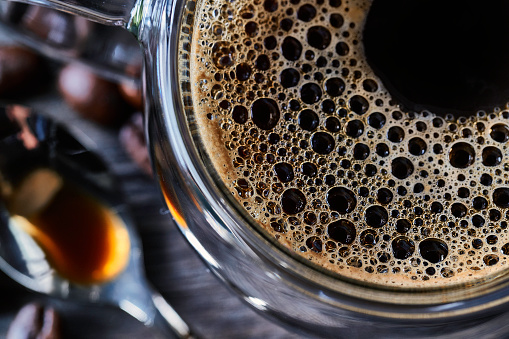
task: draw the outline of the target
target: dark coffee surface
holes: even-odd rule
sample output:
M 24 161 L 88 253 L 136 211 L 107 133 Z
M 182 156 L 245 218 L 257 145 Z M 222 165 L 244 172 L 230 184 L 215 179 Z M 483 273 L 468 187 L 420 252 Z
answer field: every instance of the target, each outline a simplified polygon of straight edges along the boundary
M 184 60 L 191 60 L 191 86 L 198 131 L 201 139 L 200 143 L 221 180 L 247 213 L 275 239 L 309 261 L 357 282 L 404 288 L 443 288 L 465 283 L 476 283 L 505 274 L 509 257 L 509 188 L 507 150 L 509 112 L 505 101 L 509 96 L 505 75 L 509 65 L 503 40 L 509 32 L 504 16 L 506 3 L 498 1 L 484 7 L 471 1 L 463 2 L 414 1 L 318 0 L 265 1 L 257 3 L 204 0 L 199 3 L 191 53 Z
M 509 93 L 509 83 L 507 75 L 509 71 L 509 26 L 509 3 L 502 0 L 483 2 L 469 0 L 461 1 L 419 0 L 415 1 L 395 0 L 374 0 L 364 28 L 363 41 L 368 62 L 395 98 L 401 101 L 408 109 L 420 111 L 425 108 L 435 113 L 473 115 L 480 109 L 491 110 L 495 107 L 505 107 Z

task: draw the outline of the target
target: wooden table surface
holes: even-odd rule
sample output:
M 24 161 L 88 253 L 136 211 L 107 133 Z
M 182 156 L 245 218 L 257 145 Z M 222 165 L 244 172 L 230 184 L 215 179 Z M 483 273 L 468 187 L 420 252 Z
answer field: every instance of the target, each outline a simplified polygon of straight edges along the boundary
M 46 93 L 19 102 L 44 112 L 66 125 L 76 127 L 82 131 L 96 143 L 98 152 L 109 164 L 113 173 L 121 180 L 122 192 L 131 210 L 143 243 L 147 278 L 155 287 L 192 327 L 205 338 L 291 338 L 302 337 L 291 333 L 261 316 L 242 302 L 210 272 L 173 223 L 170 216 L 164 214 L 164 208 L 157 186 L 153 180 L 139 170 L 126 154 L 118 141 L 118 131 L 101 128 L 81 118 L 68 107 L 59 97 L 54 85 L 54 80 L 50 80 Z M 63 338 L 156 338 L 156 334 L 148 330 L 120 310 L 101 307 L 94 305 L 79 305 L 70 301 L 57 300 L 32 293 L 19 286 L 0 272 L 0 338 L 5 337 L 9 324 L 20 307 L 27 302 L 36 301 L 46 304 L 53 304 L 61 315 Z

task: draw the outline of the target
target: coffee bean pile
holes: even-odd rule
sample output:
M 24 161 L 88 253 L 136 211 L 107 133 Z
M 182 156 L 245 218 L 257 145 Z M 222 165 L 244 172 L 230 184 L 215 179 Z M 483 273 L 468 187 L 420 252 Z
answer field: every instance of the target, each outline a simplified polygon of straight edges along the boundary
M 0 68 L 3 70 L 0 75 L 0 100 L 3 105 L 18 104 L 27 104 L 36 95 L 48 94 L 55 86 L 55 73 L 58 73 L 58 88 L 62 100 L 79 115 L 97 125 L 118 131 L 120 142 L 126 152 L 139 167 L 150 176 L 152 172 L 147 146 L 143 134 L 143 118 L 141 112 L 134 112 L 142 110 L 142 96 L 140 84 L 134 81 L 124 80 L 119 82 L 108 80 L 90 69 L 77 64 L 68 64 L 63 66 L 47 60 L 29 48 L 17 45 L 10 44 L 0 46 Z
M 57 88 L 61 97 L 68 107 L 82 117 L 97 125 L 119 133 L 119 138 L 127 153 L 147 174 L 151 175 L 148 152 L 143 133 L 141 114 L 143 107 L 141 86 L 143 62 L 141 50 L 137 41 L 130 33 L 117 27 L 104 26 L 67 13 L 44 7 L 13 2 L 3 5 L 0 19 L 5 26 L 11 26 L 31 40 L 44 42 L 50 48 L 41 49 L 53 57 L 64 57 L 65 65 L 41 56 L 37 51 L 10 43 L 0 46 L 0 101 L 4 104 L 15 104 L 30 105 L 34 95 L 47 95 Z M 96 69 L 72 62 L 68 59 L 83 61 L 87 65 L 104 67 Z M 98 45 L 97 36 L 108 38 Z M 52 48 L 62 52 L 55 53 Z M 118 54 L 119 46 L 122 53 Z
M 489 112 L 477 111 L 470 116 L 436 115 L 427 111 L 415 112 L 405 109 L 393 98 L 365 60 L 363 52 L 362 31 L 370 2 L 359 0 L 269 0 L 225 2 L 216 0 L 204 0 L 197 14 L 191 60 L 195 112 L 204 146 L 223 181 L 248 213 L 274 237 L 300 255 L 315 263 L 349 278 L 390 286 L 441 286 L 483 278 L 486 274 L 506 269 L 509 256 L 509 237 L 507 229 L 509 214 L 509 165 L 506 158 L 509 135 L 509 113 L 500 106 Z

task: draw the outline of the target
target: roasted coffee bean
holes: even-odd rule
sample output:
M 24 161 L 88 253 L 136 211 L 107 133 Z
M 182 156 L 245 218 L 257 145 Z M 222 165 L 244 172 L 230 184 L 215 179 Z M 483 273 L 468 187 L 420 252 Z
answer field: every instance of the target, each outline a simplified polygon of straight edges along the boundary
M 18 97 L 32 93 L 37 89 L 41 87 L 43 78 L 46 74 L 45 65 L 41 57 L 25 47 L 17 46 L 2 46 L 0 49 L 0 97 L 4 98 L 13 96 Z
M 83 18 L 60 11 L 38 6 L 29 6 L 22 19 L 21 27 L 25 29 L 24 33 L 32 36 L 43 41 L 51 46 L 66 50 L 67 53 L 74 54 L 78 53 L 76 46 L 80 46 L 89 36 L 95 24 Z
M 143 107 L 142 89 L 140 84 L 134 81 L 122 81 L 119 85 L 119 89 L 120 93 L 126 102 L 130 104 L 135 110 L 142 111 Z
M 135 113 L 129 120 L 120 130 L 119 137 L 120 142 L 130 157 L 144 172 L 150 175 L 152 174 L 152 170 L 143 127 L 143 117 L 141 113 Z
M 83 66 L 76 64 L 69 64 L 60 71 L 58 82 L 58 87 L 64 99 L 69 105 L 72 108 L 84 117 L 99 124 L 106 126 L 117 126 L 128 117 L 132 110 L 129 106 L 123 99 L 116 84 L 102 78 Z
M 21 308 L 10 325 L 5 339 L 56 339 L 60 338 L 60 325 L 59 316 L 53 308 L 49 307 L 44 308 L 40 305 L 35 303 L 30 303 Z

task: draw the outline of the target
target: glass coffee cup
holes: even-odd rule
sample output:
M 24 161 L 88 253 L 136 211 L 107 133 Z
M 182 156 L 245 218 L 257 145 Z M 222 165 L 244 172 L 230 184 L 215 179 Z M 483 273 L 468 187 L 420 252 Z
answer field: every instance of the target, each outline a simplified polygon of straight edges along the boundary
M 257 310 L 297 330 L 323 337 L 444 337 L 472 335 L 500 337 L 509 330 L 504 321 L 508 297 L 505 237 L 507 201 L 503 159 L 508 135 L 504 107 L 476 107 L 473 115 L 447 106 L 444 110 L 457 115 L 438 113 L 437 103 L 416 105 L 415 112 L 394 92 L 395 82 L 385 82 L 363 58 L 362 32 L 372 1 L 268 1 L 260 2 L 137 2 L 131 6 L 121 3 L 51 3 L 52 7 L 76 13 L 91 19 L 124 27 L 137 36 L 142 45 L 145 59 L 147 131 L 156 177 L 171 214 L 186 237 L 215 274 Z

